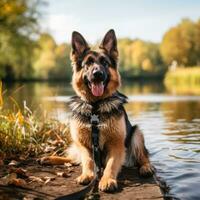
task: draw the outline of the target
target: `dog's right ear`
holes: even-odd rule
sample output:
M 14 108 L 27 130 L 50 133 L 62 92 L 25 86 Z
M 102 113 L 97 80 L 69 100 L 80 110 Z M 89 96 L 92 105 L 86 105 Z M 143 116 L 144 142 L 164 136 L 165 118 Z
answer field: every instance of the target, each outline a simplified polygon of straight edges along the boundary
M 83 36 L 79 33 L 75 31 L 72 34 L 72 55 L 75 55 L 76 58 L 81 58 L 79 57 L 83 56 L 83 54 L 89 50 L 90 50 L 90 49 L 86 41 Z
M 116 67 L 117 65 L 118 57 L 117 40 L 115 33 L 116 32 L 112 29 L 108 31 L 104 37 L 99 47 L 99 48 L 104 50 L 112 59 L 114 61 L 113 63 Z

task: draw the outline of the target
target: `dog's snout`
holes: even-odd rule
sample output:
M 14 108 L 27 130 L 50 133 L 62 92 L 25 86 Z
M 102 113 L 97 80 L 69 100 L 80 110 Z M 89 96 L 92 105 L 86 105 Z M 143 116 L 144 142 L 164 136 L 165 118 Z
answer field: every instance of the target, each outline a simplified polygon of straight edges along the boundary
M 93 74 L 94 78 L 103 79 L 104 75 L 103 71 L 102 71 L 98 69 L 94 69 Z

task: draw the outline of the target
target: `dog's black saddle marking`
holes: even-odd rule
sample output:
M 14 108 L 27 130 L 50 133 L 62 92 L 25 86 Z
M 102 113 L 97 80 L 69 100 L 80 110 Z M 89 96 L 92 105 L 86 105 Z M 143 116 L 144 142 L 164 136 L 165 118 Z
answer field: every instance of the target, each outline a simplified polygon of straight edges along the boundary
M 88 103 L 88 102 L 81 99 L 80 97 L 76 96 L 71 97 L 71 99 L 68 104 L 72 114 L 72 118 L 74 118 L 78 120 L 83 123 L 90 124 L 91 116 L 95 114 L 96 115 L 98 116 L 99 120 L 99 124 L 103 123 L 111 117 L 115 117 L 118 118 L 122 116 L 124 113 L 126 125 L 126 134 L 125 145 L 128 149 L 129 144 L 130 146 L 131 139 L 135 130 L 136 126 L 132 126 L 128 118 L 128 116 L 124 107 L 124 104 L 127 103 L 127 96 L 117 91 L 117 92 L 110 97 L 97 101 L 93 103 Z

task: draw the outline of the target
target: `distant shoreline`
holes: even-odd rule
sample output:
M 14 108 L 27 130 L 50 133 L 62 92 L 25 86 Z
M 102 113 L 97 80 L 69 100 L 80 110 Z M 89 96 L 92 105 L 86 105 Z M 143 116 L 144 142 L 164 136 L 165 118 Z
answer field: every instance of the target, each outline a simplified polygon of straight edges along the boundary
M 141 82 L 150 81 L 163 81 L 164 79 L 164 74 L 161 74 L 157 75 L 131 75 L 127 76 L 121 75 L 122 81 L 124 82 L 137 81 Z M 67 78 L 66 79 L 60 78 L 62 79 L 58 78 L 46 79 L 33 78 L 27 79 L 23 78 L 21 79 L 0 79 L 4 82 L 7 83 L 16 82 L 14 83 L 21 82 L 71 82 L 71 79 Z

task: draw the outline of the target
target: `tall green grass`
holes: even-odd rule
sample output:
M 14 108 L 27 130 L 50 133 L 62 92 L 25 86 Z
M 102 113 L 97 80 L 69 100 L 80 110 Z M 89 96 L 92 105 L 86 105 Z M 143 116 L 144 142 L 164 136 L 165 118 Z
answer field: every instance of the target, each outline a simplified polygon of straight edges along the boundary
M 176 93 L 185 94 L 200 94 L 200 66 L 195 66 L 197 67 L 186 67 L 188 68 L 181 67 L 177 67 L 176 69 L 168 71 L 165 76 L 164 83 L 167 89 Z

